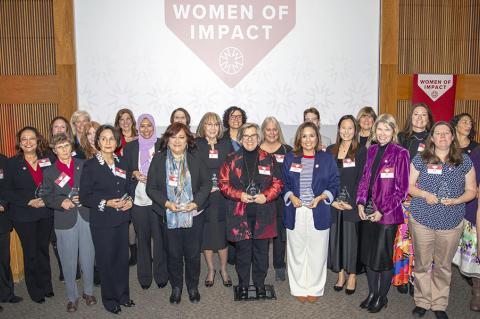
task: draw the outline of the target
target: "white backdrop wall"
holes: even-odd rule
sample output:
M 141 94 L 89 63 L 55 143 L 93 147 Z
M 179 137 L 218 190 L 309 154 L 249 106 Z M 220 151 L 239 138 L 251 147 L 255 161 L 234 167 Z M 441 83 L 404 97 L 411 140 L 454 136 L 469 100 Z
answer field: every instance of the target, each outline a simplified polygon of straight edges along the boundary
M 302 121 L 302 110 L 308 105 L 315 105 L 320 109 L 323 126 L 330 127 L 330 137 L 334 134 L 334 128 L 340 116 L 347 114 L 355 114 L 363 105 L 370 105 L 377 109 L 378 89 L 380 0 L 307 0 L 289 1 L 296 4 L 296 23 L 292 30 L 237 84 L 233 88 L 227 85 L 188 47 L 165 25 L 165 6 L 168 0 L 75 0 L 75 21 L 79 108 L 87 110 L 99 122 L 112 122 L 117 110 L 122 107 L 130 107 L 137 117 L 140 113 L 148 112 L 154 115 L 159 126 L 167 125 L 170 112 L 176 107 L 182 106 L 189 110 L 192 116 L 192 124 L 197 124 L 204 112 L 213 111 L 222 114 L 224 109 L 231 105 L 239 105 L 247 111 L 249 120 L 259 123 L 267 116 L 275 116 L 286 126 L 295 125 Z M 255 3 L 255 0 L 231 0 L 224 3 Z M 205 1 L 186 1 L 201 3 Z

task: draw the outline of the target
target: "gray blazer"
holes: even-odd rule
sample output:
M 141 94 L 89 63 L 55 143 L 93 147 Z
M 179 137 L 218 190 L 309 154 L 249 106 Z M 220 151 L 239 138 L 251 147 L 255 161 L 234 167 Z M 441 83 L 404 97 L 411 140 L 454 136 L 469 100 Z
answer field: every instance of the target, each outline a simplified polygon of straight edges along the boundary
M 74 208 L 66 212 L 61 206 L 62 202 L 67 198 L 71 190 L 71 186 L 67 183 L 62 187 L 55 183 L 56 179 L 60 176 L 61 173 L 55 165 L 52 165 L 44 171 L 43 183 L 45 191 L 45 196 L 42 197 L 47 207 L 54 209 L 54 225 L 55 229 L 60 229 L 64 230 L 72 228 L 76 224 L 78 215 L 87 222 L 89 222 L 89 218 L 90 212 L 89 208 L 83 206 Z M 84 160 L 80 159 L 74 158 L 74 187 L 80 187 L 80 179 L 83 168 Z

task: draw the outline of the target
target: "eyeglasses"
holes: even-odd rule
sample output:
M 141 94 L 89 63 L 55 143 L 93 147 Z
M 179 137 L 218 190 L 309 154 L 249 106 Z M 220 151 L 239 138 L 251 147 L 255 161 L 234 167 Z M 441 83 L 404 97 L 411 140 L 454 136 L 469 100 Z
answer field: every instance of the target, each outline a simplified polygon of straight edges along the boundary
M 230 115 L 230 119 L 235 120 L 240 120 L 242 119 L 242 115 L 232 115 L 234 114 Z
M 215 127 L 219 127 L 220 126 L 219 123 L 206 123 L 205 126 L 209 128 Z
M 251 135 L 244 135 L 243 134 L 242 139 L 247 140 L 254 140 L 258 138 L 258 134 L 255 134 Z

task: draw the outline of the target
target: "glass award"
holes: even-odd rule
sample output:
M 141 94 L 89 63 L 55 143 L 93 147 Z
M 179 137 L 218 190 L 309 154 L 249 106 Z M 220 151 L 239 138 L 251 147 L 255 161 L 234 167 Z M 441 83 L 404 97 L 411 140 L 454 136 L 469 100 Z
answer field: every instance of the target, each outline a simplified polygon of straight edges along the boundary
M 72 187 L 68 195 L 68 198 L 74 203 L 76 207 L 80 207 L 82 206 L 79 201 L 78 199 L 79 193 L 79 188 L 77 187 Z
M 45 191 L 43 183 L 40 183 L 35 190 L 35 192 L 34 194 L 36 199 L 41 198 L 45 196 Z
M 315 197 L 314 193 L 311 187 L 306 191 L 307 192 L 301 194 L 300 199 L 302 201 L 302 205 L 305 206 L 309 206 Z
M 442 180 L 439 184 L 439 186 L 437 192 L 437 197 L 439 201 L 439 203 L 444 199 L 450 198 L 450 195 L 448 183 L 444 180 Z
M 348 203 L 350 199 L 350 195 L 348 191 L 346 186 L 344 186 L 336 199 L 337 201 L 341 202 Z
M 216 191 L 219 190 L 218 183 L 218 179 L 216 173 L 213 173 L 211 180 L 212 184 L 212 191 Z
M 364 207 L 364 211 L 366 216 L 368 216 L 372 215 L 375 211 L 373 204 L 373 202 L 371 198 L 370 198 L 367 202 L 365 206 Z
M 252 182 L 247 187 L 245 191 L 248 195 L 253 196 L 258 195 L 260 193 L 260 189 L 257 185 Z
M 123 201 L 132 200 L 132 199 L 129 195 L 128 193 L 124 193 L 120 199 L 120 201 Z M 119 209 L 116 210 L 119 211 Z

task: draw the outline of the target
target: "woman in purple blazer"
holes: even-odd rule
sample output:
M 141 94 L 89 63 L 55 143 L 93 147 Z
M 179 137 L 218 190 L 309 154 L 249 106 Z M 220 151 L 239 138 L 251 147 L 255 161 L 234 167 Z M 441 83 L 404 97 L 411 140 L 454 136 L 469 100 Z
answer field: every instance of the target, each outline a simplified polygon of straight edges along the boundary
M 397 144 L 398 127 L 393 116 L 384 113 L 376 121 L 373 128 L 373 140 L 377 143 L 368 148 L 367 159 L 357 193 L 357 204 L 360 218 L 366 222 L 362 222 L 360 260 L 365 265 L 369 289 L 369 296 L 360 304 L 361 308 L 367 309 L 372 313 L 379 312 L 388 302 L 386 297 L 391 284 L 393 273 L 393 261 L 394 241 L 397 228 L 403 221 L 402 201 L 406 198 L 408 190 L 409 168 L 409 152 Z

